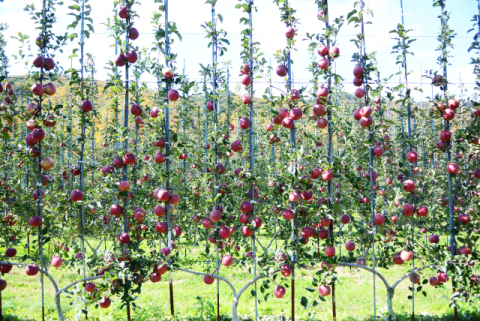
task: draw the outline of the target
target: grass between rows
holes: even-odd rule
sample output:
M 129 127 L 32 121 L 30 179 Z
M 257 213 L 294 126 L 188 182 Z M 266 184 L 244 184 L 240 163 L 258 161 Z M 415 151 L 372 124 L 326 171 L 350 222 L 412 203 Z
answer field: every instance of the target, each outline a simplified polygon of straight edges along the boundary
M 371 320 L 373 313 L 373 274 L 363 270 L 337 267 L 339 281 L 336 285 L 336 298 L 337 320 Z M 216 283 L 209 285 L 204 284 L 203 277 L 177 271 L 173 273 L 175 314 L 177 320 L 216 320 Z M 26 275 L 24 270 L 14 267 L 10 273 L 4 276 L 9 285 L 2 293 L 2 306 L 9 320 L 41 320 L 41 289 L 40 276 L 31 277 Z M 142 287 L 142 292 L 136 303 L 140 308 L 132 312 L 132 320 L 162 320 L 170 318 L 170 304 L 167 272 L 159 283 L 146 282 Z M 319 266 L 297 270 L 295 284 L 295 312 L 297 320 L 332 320 L 332 307 L 331 296 L 314 308 L 310 307 L 305 310 L 300 301 L 303 295 L 311 302 L 318 296 L 317 290 L 312 293 L 307 290 Z M 415 295 L 415 313 L 418 320 L 449 320 L 452 313 L 448 297 L 452 290 L 450 282 L 442 288 L 434 288 L 426 284 L 423 289 L 428 293 L 426 298 L 420 292 Z M 288 320 L 291 313 L 291 290 L 287 287 L 287 294 L 281 299 L 274 298 L 272 286 L 268 301 L 263 301 L 263 295 L 259 295 L 258 311 L 264 320 L 270 320 L 270 316 L 275 316 L 274 320 Z M 392 307 L 401 320 L 411 320 L 412 301 L 407 298 L 412 293 L 408 288 L 412 284 L 407 279 L 397 287 Z M 119 297 L 111 297 L 113 303 L 109 309 L 99 309 L 95 302 L 90 306 L 88 315 L 90 320 L 126 320 L 126 310 L 120 308 L 121 303 Z M 228 268 L 222 267 L 220 275 L 231 281 L 237 290 L 253 277 L 246 267 L 233 266 Z M 80 278 L 76 270 L 64 268 L 57 269 L 50 267 L 50 272 L 60 287 L 64 286 Z M 220 314 L 225 316 L 225 321 L 231 316 L 232 300 L 232 292 L 227 284 L 220 282 Z M 255 315 L 255 299 L 247 290 L 240 299 L 238 311 L 246 320 Z M 50 281 L 45 278 L 45 310 L 47 320 L 57 320 L 53 297 L 54 289 Z M 375 297 L 378 314 L 386 314 L 386 291 L 382 281 L 377 276 Z M 389 269 L 377 268 L 386 278 L 391 285 L 410 270 L 409 266 L 395 266 Z M 73 299 L 70 295 L 62 295 L 62 307 L 66 318 L 73 321 L 75 314 L 75 306 L 80 307 L 84 305 L 71 304 Z M 186 253 L 188 259 L 199 260 L 201 248 L 197 246 Z M 205 265 L 193 264 L 185 268 L 204 272 Z M 426 269 L 420 274 L 427 279 L 435 272 Z M 464 306 L 463 311 L 476 315 L 470 307 Z M 283 285 L 290 285 L 290 279 L 284 279 Z M 25 252 L 25 248 L 18 248 L 20 256 Z M 189 242 L 184 242 L 179 249 L 184 257 L 183 245 Z M 98 240 L 89 239 L 91 244 L 98 244 Z M 264 238 L 259 241 L 265 244 L 268 240 Z M 87 255 L 92 252 L 88 248 Z M 108 241 L 107 248 L 112 244 Z

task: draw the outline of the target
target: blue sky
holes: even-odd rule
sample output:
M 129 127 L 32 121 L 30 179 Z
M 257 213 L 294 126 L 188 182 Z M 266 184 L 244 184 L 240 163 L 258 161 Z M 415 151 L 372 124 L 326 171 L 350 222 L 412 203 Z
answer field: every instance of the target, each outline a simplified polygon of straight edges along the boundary
M 177 66 L 181 72 L 184 59 L 186 72 L 192 79 L 198 80 L 199 64 L 211 64 L 211 49 L 207 48 L 208 42 L 200 25 L 211 18 L 210 6 L 205 4 L 203 0 L 170 0 L 169 18 L 176 22 L 183 37 L 183 41 L 175 43 L 172 50 L 179 54 Z M 418 39 L 411 48 L 415 55 L 408 58 L 408 70 L 413 72 L 408 79 L 414 86 L 421 86 L 421 68 L 439 70 L 435 60 L 439 54 L 436 50 L 438 44 L 436 37 L 440 29 L 439 9 L 432 6 L 432 0 L 404 0 L 405 24 L 406 28 L 413 29 L 411 36 Z M 474 79 L 470 58 L 479 53 L 467 52 L 474 33 L 466 34 L 472 26 L 471 18 L 478 12 L 477 0 L 447 0 L 447 9 L 451 14 L 450 24 L 457 34 L 448 72 L 451 84 L 450 89 L 454 94 L 460 95 L 460 76 L 468 95 L 472 94 Z M 389 32 L 401 21 L 400 8 L 400 0 L 366 0 L 366 4 L 374 13 L 371 25 L 365 26 L 367 52 L 376 50 L 382 77 L 387 76 L 398 71 L 394 55 L 390 53 L 395 42 Z M 256 0 L 258 11 L 254 15 L 254 40 L 261 43 L 261 51 L 265 53 L 267 59 L 273 58 L 273 54 L 285 44 L 285 26 L 279 20 L 279 10 L 271 0 Z M 107 61 L 114 58 L 114 48 L 109 47 L 112 43 L 105 26 L 101 25 L 108 16 L 113 16 L 111 0 L 90 0 L 96 33 L 87 40 L 85 51 L 97 57 L 98 80 L 105 80 L 106 74 L 104 67 Z M 243 27 L 239 23 L 242 12 L 235 8 L 236 0 L 218 0 L 216 11 L 224 16 L 224 22 L 219 26 L 226 30 L 231 44 L 226 54 L 219 58 L 220 62 L 230 60 L 233 64 L 231 88 L 235 88 L 235 84 L 239 79 L 238 71 L 240 64 L 240 31 Z M 12 54 L 18 50 L 18 43 L 9 37 L 20 31 L 33 37 L 37 34 L 27 14 L 23 9 L 26 2 L 17 0 L 5 0 L 0 6 L 0 20 L 9 24 L 10 28 L 6 33 L 8 42 L 7 53 Z M 355 50 L 350 40 L 357 31 L 351 26 L 344 25 L 337 40 L 342 54 L 337 60 L 337 72 L 346 79 L 345 90 L 354 93 L 354 87 L 350 84 L 353 79 L 351 57 Z M 313 0 L 291 0 L 291 6 L 298 10 L 296 15 L 301 24 L 297 31 L 297 39 L 303 39 L 306 32 L 321 32 L 322 24 L 316 17 L 316 7 Z M 140 37 L 135 43 L 140 46 L 150 47 L 153 38 L 151 22 L 152 11 L 157 8 L 153 0 L 142 0 L 138 10 L 141 18 L 134 24 L 140 32 Z M 293 53 L 294 64 L 293 69 L 296 87 L 308 85 L 310 76 L 306 68 L 310 58 L 307 51 L 307 42 L 298 41 L 297 52 Z M 354 0 L 330 0 L 330 14 L 332 19 L 341 15 L 345 16 L 353 7 Z M 57 8 L 58 22 L 55 26 L 55 32 L 62 33 L 71 21 L 71 16 L 67 16 L 70 0 L 65 0 L 65 6 Z M 65 68 L 71 67 L 68 58 L 75 43 L 64 48 L 65 54 L 56 56 L 56 60 Z M 11 75 L 25 74 L 28 70 L 22 65 L 13 65 L 10 70 Z M 428 96 L 431 92 L 430 86 L 424 78 L 423 87 Z M 155 78 L 145 74 L 142 81 L 153 82 Z M 79 67 L 79 61 L 74 58 L 73 65 Z M 257 82 L 262 92 L 265 84 Z M 275 75 L 273 81 L 284 81 Z M 420 100 L 420 93 L 414 97 Z

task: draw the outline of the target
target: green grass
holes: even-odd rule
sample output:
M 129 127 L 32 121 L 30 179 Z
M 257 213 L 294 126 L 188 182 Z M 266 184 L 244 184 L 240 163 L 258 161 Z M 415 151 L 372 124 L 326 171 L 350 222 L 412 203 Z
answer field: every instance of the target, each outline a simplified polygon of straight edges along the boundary
M 339 281 L 336 287 L 337 320 L 371 320 L 373 312 L 373 275 L 367 271 L 347 268 L 337 268 Z M 202 277 L 182 272 L 173 272 L 175 312 L 178 320 L 210 320 L 216 316 L 216 284 L 205 285 Z M 4 276 L 9 285 L 2 293 L 2 304 L 8 320 L 41 320 L 41 291 L 40 276 L 30 277 L 25 275 L 24 270 L 14 267 L 10 273 Z M 154 284 L 147 282 L 142 288 L 142 294 L 136 302 L 141 309 L 132 312 L 132 320 L 161 320 L 170 318 L 168 279 L 168 273 L 162 276 L 162 282 Z M 450 320 L 452 310 L 448 306 L 448 296 L 451 291 L 451 284 L 447 284 L 444 288 L 433 289 L 429 284 L 424 286 L 427 298 L 419 293 L 415 298 L 416 320 Z M 296 292 L 295 303 L 297 320 L 308 320 L 309 312 L 314 320 L 332 320 L 332 309 L 331 297 L 314 308 L 304 309 L 300 302 L 302 296 L 306 296 L 311 301 L 318 295 L 316 291 L 312 293 L 306 290 L 318 268 L 297 270 L 295 284 Z M 289 288 L 284 298 L 277 299 L 271 295 L 269 299 L 258 304 L 259 315 L 265 316 L 276 316 L 273 320 L 288 320 L 291 312 L 291 292 Z M 412 301 L 406 297 L 412 293 L 407 289 L 411 283 L 407 280 L 397 287 L 393 303 L 394 310 L 402 320 L 410 320 L 410 316 Z M 126 311 L 120 308 L 120 298 L 113 297 L 113 304 L 108 310 L 97 309 L 95 303 L 89 307 L 89 320 L 126 320 Z M 246 268 L 232 266 L 228 268 L 222 267 L 220 275 L 232 281 L 237 290 L 252 278 Z M 231 314 L 232 294 L 229 286 L 220 281 L 220 314 L 225 316 L 226 321 Z M 63 268 L 58 269 L 50 268 L 49 270 L 61 288 L 79 278 L 76 271 Z M 51 282 L 45 278 L 45 309 L 48 320 L 57 320 L 53 297 L 54 291 Z M 247 317 L 254 316 L 255 299 L 247 290 L 241 298 L 238 309 L 239 315 Z M 386 313 L 386 292 L 382 281 L 376 277 L 376 302 L 378 314 Z M 391 285 L 410 269 L 405 265 L 387 269 L 379 269 Z M 62 295 L 62 304 L 64 315 L 70 320 L 74 319 L 75 307 L 71 305 L 72 297 Z M 187 256 L 198 260 L 198 248 Z M 427 278 L 433 273 L 427 270 L 421 275 Z M 192 266 L 190 269 L 204 271 L 200 266 Z M 462 307 L 463 311 L 470 311 L 468 307 Z M 269 321 L 268 317 L 260 318 Z M 285 280 L 288 285 L 291 280 Z M 422 319 L 422 315 L 429 316 Z

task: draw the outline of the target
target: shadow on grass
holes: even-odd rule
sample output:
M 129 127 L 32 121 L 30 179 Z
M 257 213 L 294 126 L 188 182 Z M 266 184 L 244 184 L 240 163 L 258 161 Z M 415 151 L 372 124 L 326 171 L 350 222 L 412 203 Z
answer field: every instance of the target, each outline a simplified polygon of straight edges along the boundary
M 452 312 L 451 314 L 441 315 L 436 315 L 420 314 L 415 316 L 415 321 L 456 321 Z M 217 320 L 216 316 L 207 317 L 181 316 L 177 316 L 175 317 L 165 317 L 164 320 L 175 321 L 215 321 Z M 469 312 L 463 314 L 459 313 L 459 321 L 480 321 L 480 313 Z M 277 316 L 269 315 L 271 316 L 259 315 L 258 321 L 291 321 L 289 317 L 281 316 Z M 373 315 L 369 317 L 349 317 L 337 320 L 339 321 L 374 321 Z M 412 319 L 410 314 L 397 314 L 397 321 L 411 321 Z M 240 321 L 255 321 L 255 318 L 253 314 L 252 316 L 239 316 Z M 313 319 L 295 318 L 299 321 L 332 321 L 325 319 Z M 220 316 L 220 321 L 232 321 L 231 316 Z M 384 316 L 379 315 L 376 320 L 379 321 L 384 320 Z
M 3 321 L 36 321 L 35 319 L 25 318 L 21 318 L 16 315 L 8 313 L 10 312 L 8 311 L 4 311 L 2 317 L 3 317 Z

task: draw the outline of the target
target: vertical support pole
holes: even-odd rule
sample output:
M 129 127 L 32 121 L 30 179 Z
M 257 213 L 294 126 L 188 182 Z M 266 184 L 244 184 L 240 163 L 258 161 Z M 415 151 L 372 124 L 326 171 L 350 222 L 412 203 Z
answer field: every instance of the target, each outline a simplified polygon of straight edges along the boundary
M 84 88 L 84 45 L 85 41 L 84 24 L 85 0 L 82 0 L 81 23 L 80 46 L 81 44 L 81 55 L 80 59 L 81 63 L 81 95 L 83 100 Z M 81 112 L 81 135 L 82 139 L 80 157 L 79 163 L 80 169 L 80 187 L 83 194 L 84 192 L 84 163 L 85 141 L 85 116 L 83 112 Z M 82 270 L 83 274 L 83 278 L 85 278 L 86 274 L 85 270 L 86 266 L 86 256 L 84 243 L 85 229 L 84 206 L 83 201 L 80 206 L 81 224 L 81 247 L 83 258 L 83 265 Z
M 328 107 L 330 100 L 331 99 L 327 98 L 326 106 L 327 106 L 328 131 L 328 162 L 330 166 L 333 165 L 333 144 L 332 121 L 332 113 L 331 108 Z M 330 211 L 335 217 L 336 213 L 333 212 L 333 205 L 334 201 L 333 192 L 333 180 L 329 180 L 327 188 L 328 188 L 329 201 L 328 204 Z M 333 320 L 336 320 L 335 283 L 332 283 L 332 314 Z M 327 31 L 329 29 L 328 0 L 325 0 L 325 5 L 324 12 L 326 18 L 325 25 Z M 331 240 L 332 246 L 335 246 L 333 229 L 334 221 L 332 219 L 329 229 Z M 329 75 L 328 80 L 328 87 L 330 93 L 331 91 L 331 75 Z M 330 41 L 329 37 L 326 37 L 327 47 L 330 47 Z M 332 57 L 328 56 L 329 63 L 331 64 Z
M 166 187 L 167 191 L 170 192 L 170 181 L 169 177 L 170 173 L 170 127 L 169 120 L 170 116 L 168 95 L 166 95 L 165 102 L 165 136 L 166 140 L 165 144 L 166 152 L 166 172 L 167 170 Z M 168 20 L 168 0 L 165 0 L 165 65 L 167 66 L 171 65 L 170 59 L 169 25 Z M 165 205 L 167 220 L 167 225 L 168 229 L 167 234 L 167 246 L 171 251 L 171 214 L 169 202 L 167 201 Z M 172 271 L 169 271 L 169 283 L 170 305 L 170 309 L 171 315 L 174 315 L 173 281 L 173 276 Z M 170 86 L 167 79 L 166 84 L 166 93 L 168 93 Z
M 374 146 L 372 146 L 374 133 L 369 126 L 369 171 L 370 177 L 371 209 L 372 231 L 372 266 L 375 271 L 375 224 L 374 220 L 375 212 L 375 204 L 373 174 L 373 158 L 372 151 Z M 366 70 L 365 62 L 366 56 L 365 32 L 364 27 L 364 18 L 363 20 L 365 6 L 364 1 L 360 0 L 361 9 L 362 13 L 361 20 L 361 32 L 363 36 L 362 38 L 361 53 L 359 54 L 363 54 L 362 59 L 363 68 Z M 376 278 L 373 272 L 373 293 L 374 321 L 376 321 Z M 367 107 L 369 101 L 368 96 L 367 85 L 368 79 L 367 75 L 364 75 L 364 80 L 365 100 L 365 104 Z
M 453 260 L 455 253 L 456 249 L 455 245 L 454 224 L 454 210 L 453 191 L 452 174 L 448 173 L 449 200 L 449 210 L 450 232 L 450 237 L 451 255 Z M 447 59 L 446 46 L 442 46 L 442 61 L 441 65 L 443 66 L 443 77 L 447 80 Z M 441 19 L 442 33 L 446 27 L 445 14 L 445 2 L 441 1 L 441 13 L 440 17 Z M 451 142 L 447 142 L 447 159 L 449 163 L 451 160 Z M 444 130 L 450 130 L 450 123 L 448 120 L 444 120 Z M 458 312 L 456 306 L 454 308 L 454 320 L 458 321 Z M 443 84 L 443 91 L 444 99 L 446 99 L 447 84 Z M 455 291 L 455 282 L 452 276 L 452 283 L 453 291 Z
M 253 88 L 254 80 L 253 73 L 254 75 L 253 53 L 254 55 L 253 48 L 253 1 L 249 0 L 249 27 L 250 31 L 249 38 L 250 60 L 249 62 L 250 68 L 250 76 L 251 80 L 250 89 L 250 95 L 251 99 L 250 106 L 250 116 L 251 124 L 249 133 L 250 139 L 250 171 L 254 177 L 255 154 L 254 141 L 254 114 L 253 103 L 254 99 L 253 95 L 254 93 Z M 252 240 L 253 249 L 254 255 L 254 277 L 258 276 L 257 275 L 257 261 L 255 241 L 255 235 L 253 235 Z M 258 320 L 258 301 L 257 286 L 257 282 L 255 282 L 255 320 Z M 255 200 L 255 185 L 250 186 L 250 200 L 253 201 Z M 253 204 L 252 209 L 252 218 L 255 214 L 255 204 Z
M 124 144 L 123 148 L 125 153 L 128 152 L 129 146 L 129 125 L 129 88 L 130 84 L 129 79 L 129 70 L 130 64 L 128 61 L 125 65 L 125 97 L 124 104 L 123 121 L 124 133 L 122 138 L 124 139 Z M 122 214 L 123 218 L 123 233 L 128 233 L 129 229 L 128 224 L 128 215 L 127 211 L 128 197 L 123 197 L 123 210 Z M 129 37 L 131 21 L 129 15 L 126 19 L 126 23 L 127 29 L 125 35 L 125 50 L 128 51 L 129 49 Z M 123 180 L 128 182 L 128 166 L 125 164 L 123 167 Z M 131 300 L 127 299 L 126 305 L 127 315 L 127 320 L 130 321 L 131 316 L 130 313 L 130 301 Z M 127 255 L 127 245 L 124 246 L 125 255 Z M 126 289 L 124 295 L 128 297 L 128 290 Z M 133 0 L 130 4 L 129 9 L 133 3 Z M 125 282 L 127 281 L 125 278 Z
M 412 152 L 412 145 L 411 141 L 412 137 L 411 132 L 411 114 L 410 101 L 409 96 L 405 96 L 407 100 L 405 103 L 406 105 L 407 117 L 407 126 L 408 144 L 408 148 L 409 152 Z M 405 48 L 405 40 L 402 36 L 402 43 L 403 47 L 402 51 L 403 61 L 404 76 L 405 84 L 405 89 L 406 95 L 408 95 L 408 76 L 407 63 Z M 415 319 L 415 288 L 414 277 L 412 277 L 412 307 L 411 320 L 414 321 Z M 404 15 L 403 4 L 403 0 L 400 0 L 401 11 L 402 25 L 405 29 Z M 409 179 L 413 181 L 413 166 L 412 162 L 409 162 Z M 412 248 L 414 245 L 413 239 L 414 235 L 414 218 L 413 214 L 411 218 L 412 232 Z M 415 260 L 413 257 L 412 262 L 412 271 L 415 267 Z M 412 193 L 412 200 L 415 204 L 415 197 Z
M 214 128 L 214 132 L 216 132 L 218 119 L 219 109 L 219 99 L 217 102 L 216 95 L 216 83 L 217 61 L 217 39 L 215 34 L 212 40 L 212 89 L 213 99 L 212 97 L 213 104 L 214 122 L 213 124 Z M 218 187 L 218 174 L 217 167 L 218 163 L 217 154 L 217 141 L 215 136 L 214 139 L 214 162 L 213 166 L 214 170 L 214 195 L 217 195 Z M 217 290 L 216 296 L 217 304 L 217 321 L 220 321 L 220 314 L 219 309 L 220 305 L 219 292 L 220 283 L 218 278 L 216 280 Z M 216 33 L 215 5 L 212 2 L 211 13 L 211 20 L 213 25 L 214 33 Z M 217 276 L 219 276 L 219 251 L 218 247 L 219 243 L 216 241 L 216 270 Z M 218 202 L 219 201 L 215 200 L 215 209 L 218 209 Z M 216 221 L 215 228 L 218 232 L 218 224 Z
M 42 194 L 42 169 L 40 163 L 42 156 L 42 143 L 40 140 L 39 144 L 38 169 L 38 176 L 36 182 L 37 186 L 38 204 L 38 217 L 39 215 L 43 224 L 43 218 L 42 203 L 43 199 Z M 46 26 L 47 23 L 46 18 L 46 12 L 47 8 L 46 4 L 46 0 L 43 0 L 42 21 L 41 53 L 41 55 L 44 59 L 45 55 L 45 45 L 47 41 Z M 38 228 L 38 247 L 40 254 L 41 268 L 43 271 L 45 267 L 43 249 L 43 242 L 42 223 Z M 40 275 L 41 284 L 42 304 L 42 321 L 46 320 L 45 319 L 45 297 L 44 280 L 44 276 L 42 272 Z M 43 99 L 42 96 L 39 96 L 38 113 L 40 118 L 42 114 L 42 103 Z M 40 84 L 43 85 L 44 67 L 42 67 L 40 73 Z
M 291 299 L 291 320 L 294 321 L 295 319 L 295 273 L 296 251 L 295 245 L 298 241 L 297 234 L 297 214 L 296 212 L 293 219 L 291 222 L 291 240 L 293 248 L 291 250 L 292 274 L 291 272 L 291 286 L 292 290 Z M 289 50 L 287 54 L 288 73 L 287 84 L 287 93 L 291 92 L 293 79 L 292 75 L 291 58 L 291 51 Z M 297 148 L 296 143 L 296 123 L 294 120 L 294 124 L 290 130 L 290 146 L 293 154 L 295 153 Z M 295 159 L 291 165 L 295 177 L 296 175 L 296 161 Z M 286 0 L 284 6 L 288 8 L 288 0 Z M 291 23 L 287 22 L 287 27 L 291 27 Z M 294 188 L 294 181 L 292 181 L 291 187 Z M 293 104 L 289 103 L 289 108 L 292 109 L 292 105 Z M 290 206 L 294 207 L 294 203 L 292 201 Z

